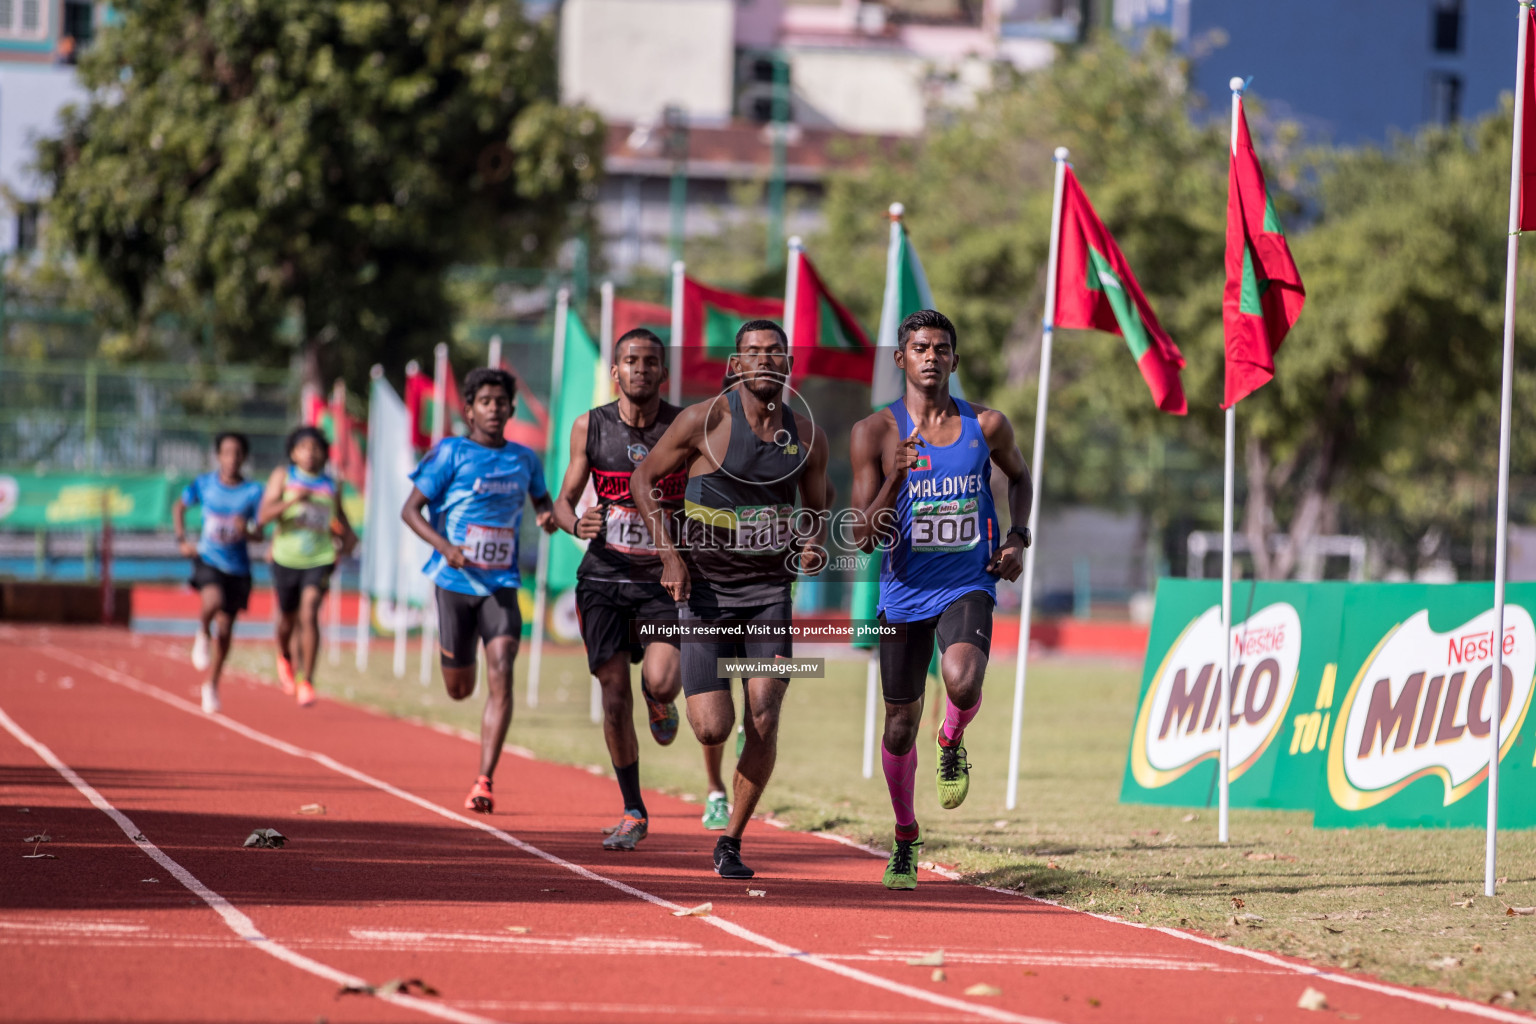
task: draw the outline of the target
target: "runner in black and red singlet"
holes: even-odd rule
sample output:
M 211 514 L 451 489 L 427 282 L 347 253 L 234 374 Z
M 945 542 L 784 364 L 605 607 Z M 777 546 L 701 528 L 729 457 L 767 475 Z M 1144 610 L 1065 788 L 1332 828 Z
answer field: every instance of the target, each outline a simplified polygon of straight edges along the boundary
M 647 833 L 648 819 L 639 781 L 639 748 L 634 725 L 630 664 L 641 662 L 641 689 L 654 739 L 663 746 L 675 740 L 679 719 L 675 701 L 680 687 L 678 643 L 674 637 L 640 638 L 636 623 L 671 623 L 677 620 L 676 604 L 660 583 L 662 565 L 648 523 L 637 510 L 630 491 L 631 473 L 677 416 L 678 409 L 659 398 L 667 376 L 664 347 L 655 333 L 639 328 L 623 335 L 615 344 L 611 374 L 621 397 L 578 418 L 572 427 L 570 462 L 554 507 L 557 525 L 589 544 L 577 572 L 576 601 L 590 669 L 602 687 L 605 737 L 623 799 L 623 818 L 603 844 L 606 849 L 632 850 Z M 709 829 L 725 829 L 729 811 L 720 772 L 722 747 L 718 744 L 704 748 L 710 790 L 702 823 Z M 656 483 L 659 499 L 671 516 L 681 507 L 686 476 L 680 469 Z M 578 514 L 589 480 L 597 499 Z

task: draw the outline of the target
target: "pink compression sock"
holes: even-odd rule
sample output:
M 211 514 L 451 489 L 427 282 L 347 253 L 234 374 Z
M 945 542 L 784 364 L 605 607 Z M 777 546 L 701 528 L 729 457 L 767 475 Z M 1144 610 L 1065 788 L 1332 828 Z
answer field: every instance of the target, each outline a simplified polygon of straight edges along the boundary
M 915 778 L 917 763 L 916 747 L 901 755 L 893 755 L 882 744 L 881 751 L 883 769 L 891 799 L 897 827 L 909 829 L 916 827 L 914 802 Z
M 946 698 L 945 721 L 940 733 L 941 741 L 947 746 L 957 745 L 963 737 L 965 728 L 978 712 L 981 704 L 980 697 L 970 709 L 961 710 Z

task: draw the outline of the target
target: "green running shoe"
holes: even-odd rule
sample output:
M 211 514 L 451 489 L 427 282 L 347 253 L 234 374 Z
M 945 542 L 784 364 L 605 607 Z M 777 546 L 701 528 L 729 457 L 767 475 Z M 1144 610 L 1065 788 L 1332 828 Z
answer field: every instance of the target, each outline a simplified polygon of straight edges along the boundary
M 703 828 L 707 830 L 724 830 L 729 824 L 730 811 L 726 796 L 721 794 L 707 796 L 706 807 L 702 817 Z
M 882 882 L 886 888 L 894 890 L 911 890 L 917 887 L 917 852 L 923 845 L 920 831 L 918 837 L 912 840 L 896 839 Z
M 743 754 L 745 741 L 744 725 L 738 725 L 738 729 L 736 734 L 735 751 L 735 757 L 739 760 Z
M 653 697 L 642 679 L 641 693 L 647 709 L 650 730 L 656 742 L 662 746 L 670 745 L 675 739 L 678 732 L 680 717 L 676 701 L 662 703 Z
M 641 840 L 648 834 L 648 820 L 627 809 L 619 826 L 602 841 L 603 848 L 607 850 L 633 851 Z
M 945 809 L 955 809 L 963 803 L 968 793 L 970 764 L 966 760 L 966 749 L 962 746 L 945 746 L 942 742 L 938 742 L 937 790 L 941 804 Z

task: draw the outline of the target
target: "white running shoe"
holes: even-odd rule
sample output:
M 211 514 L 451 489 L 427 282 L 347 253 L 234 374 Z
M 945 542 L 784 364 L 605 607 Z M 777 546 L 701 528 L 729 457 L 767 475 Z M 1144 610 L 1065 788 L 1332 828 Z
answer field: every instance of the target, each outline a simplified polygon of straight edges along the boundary
M 216 688 L 212 683 L 204 682 L 201 688 L 201 704 L 203 712 L 210 714 L 215 714 L 221 712 L 221 702 Z
M 210 639 L 208 634 L 200 631 L 196 634 L 191 653 L 191 661 L 194 668 L 200 671 L 206 670 L 210 664 Z

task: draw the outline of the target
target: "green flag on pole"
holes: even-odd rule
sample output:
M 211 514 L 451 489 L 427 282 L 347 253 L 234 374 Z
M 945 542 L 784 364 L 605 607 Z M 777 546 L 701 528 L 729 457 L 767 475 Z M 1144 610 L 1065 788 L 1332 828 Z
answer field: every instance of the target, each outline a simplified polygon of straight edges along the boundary
M 575 420 L 595 406 L 609 401 L 601 371 L 599 346 L 574 312 L 568 312 L 564 339 L 565 352 L 561 364 L 561 379 L 553 382 L 551 406 L 551 429 L 545 467 L 545 475 L 551 492 L 559 488 L 570 459 L 570 437 Z M 551 538 L 548 584 L 551 591 L 558 592 L 575 586 L 577 567 L 585 552 L 585 544 L 563 531 L 558 531 Z

